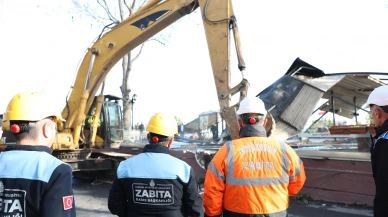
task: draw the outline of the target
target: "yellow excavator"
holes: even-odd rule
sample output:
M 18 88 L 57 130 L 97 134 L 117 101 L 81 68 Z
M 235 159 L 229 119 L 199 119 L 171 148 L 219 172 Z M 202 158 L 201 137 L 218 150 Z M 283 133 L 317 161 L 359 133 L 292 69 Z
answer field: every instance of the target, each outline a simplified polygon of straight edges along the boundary
M 213 71 L 220 107 L 223 112 L 223 117 L 227 123 L 232 136 L 238 137 L 238 127 L 234 108 L 229 107 L 231 96 L 239 92 L 241 98 L 245 97 L 248 85 L 247 80 L 243 79 L 240 84 L 233 88 L 229 87 L 230 79 L 229 52 L 230 30 L 233 30 L 239 63 L 239 68 L 242 72 L 246 68 L 241 53 L 236 20 L 232 7 L 231 0 L 169 0 L 165 1 L 157 0 L 152 0 L 125 20 L 114 27 L 97 40 L 89 49 L 80 66 L 71 94 L 61 115 L 67 120 L 63 126 L 59 126 L 58 140 L 53 147 L 54 150 L 76 150 L 82 147 L 94 148 L 111 147 L 118 146 L 123 139 L 122 120 L 121 110 L 118 104 L 118 99 L 112 96 L 96 95 L 110 69 L 126 54 L 177 20 L 200 7 L 209 48 Z M 93 111 L 94 121 L 90 124 L 89 139 L 82 136 L 85 125 L 85 119 L 89 111 Z M 98 122 L 101 116 L 103 124 L 105 129 L 98 129 Z
M 231 0 L 151 0 L 132 15 L 103 34 L 89 47 L 78 70 L 76 78 L 61 115 L 68 121 L 57 126 L 58 131 L 56 139 L 52 147 L 54 155 L 72 165 L 74 171 L 107 169 L 116 167 L 113 163 L 105 160 L 121 156 L 120 152 L 112 148 L 118 148 L 124 139 L 123 117 L 119 102 L 121 98 L 103 94 L 104 80 L 114 65 L 127 53 L 182 17 L 200 8 L 207 40 L 220 109 L 223 118 L 227 124 L 227 127 L 232 138 L 237 138 L 239 129 L 235 112 L 237 104 L 230 106 L 232 96 L 238 93 L 240 94 L 240 101 L 246 96 L 249 83 L 244 77 L 236 87 L 230 87 L 231 68 L 229 62 L 230 41 L 233 35 L 238 61 L 238 68 L 243 73 L 245 66 L 241 51 L 237 22 L 233 10 Z M 97 94 L 100 88 L 101 93 Z

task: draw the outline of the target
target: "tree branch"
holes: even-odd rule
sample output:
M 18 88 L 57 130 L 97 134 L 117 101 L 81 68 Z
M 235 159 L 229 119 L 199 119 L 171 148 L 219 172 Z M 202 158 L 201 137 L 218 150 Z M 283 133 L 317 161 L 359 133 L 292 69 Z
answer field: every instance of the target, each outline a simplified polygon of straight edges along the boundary
M 124 13 L 123 9 L 122 0 L 118 0 L 120 18 L 122 22 L 124 19 Z
M 77 0 L 72 0 L 73 5 L 77 8 L 82 8 L 80 4 Z
M 120 88 L 122 93 L 122 96 L 125 98 L 127 91 L 128 88 L 127 83 L 128 77 L 127 72 L 129 61 L 128 63 L 127 57 L 131 55 L 126 54 L 128 55 L 125 55 L 122 59 L 122 69 L 123 75 L 122 73 L 123 77 L 122 84 Z
M 140 55 L 141 54 L 144 47 L 145 43 L 143 43 L 140 48 L 139 52 L 137 54 L 131 61 L 132 64 L 136 59 L 138 59 Z
M 148 40 L 142 44 L 139 51 L 135 57 L 130 61 L 131 64 L 136 60 L 138 59 L 142 52 L 144 47 L 145 43 L 151 41 L 156 41 L 163 45 L 164 47 L 165 45 L 165 43 L 164 43 L 158 39 L 156 38 L 152 38 Z
M 109 18 L 110 16 L 113 20 L 111 21 L 117 21 L 117 20 L 112 14 L 110 11 L 108 4 L 107 5 L 106 0 L 101 0 L 103 1 L 105 5 L 105 10 L 107 11 Z
M 140 8 L 143 7 L 147 0 L 144 0 L 140 7 Z
M 157 41 L 158 42 L 164 46 L 165 46 L 165 43 L 156 38 L 152 38 L 150 39 L 149 40 L 149 41 L 154 40 L 152 41 Z
M 127 8 L 129 12 L 129 17 L 133 12 L 133 11 L 129 5 L 128 4 L 126 0 L 123 0 L 125 5 Z M 133 2 L 132 6 L 135 4 L 136 0 L 133 0 Z
M 111 21 L 111 20 L 104 17 L 99 16 L 97 12 L 91 8 L 89 4 L 85 4 L 81 5 L 78 0 L 72 0 L 72 4 L 73 3 L 75 10 L 74 9 L 72 13 L 81 14 L 81 15 L 84 14 L 88 17 L 89 17 L 98 22 L 99 24 L 104 25 L 105 25 L 103 21 Z
M 105 0 L 102 0 L 104 4 L 104 5 L 99 1 L 101 0 L 97 0 L 97 3 L 104 9 L 107 14 L 109 19 L 114 22 L 118 22 L 118 20 L 114 18 L 114 16 L 110 13 L 109 8 Z
M 131 60 L 132 52 L 129 52 L 127 56 L 127 62 L 128 62 L 126 70 L 126 77 L 128 83 L 129 80 L 129 74 L 132 68 L 132 64 Z M 128 89 L 129 85 L 127 82 L 127 87 Z

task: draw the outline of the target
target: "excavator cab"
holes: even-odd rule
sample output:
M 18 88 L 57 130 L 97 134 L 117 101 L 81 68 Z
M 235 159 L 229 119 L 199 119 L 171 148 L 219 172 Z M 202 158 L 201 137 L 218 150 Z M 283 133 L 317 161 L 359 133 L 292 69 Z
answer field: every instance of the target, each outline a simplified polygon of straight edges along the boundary
M 100 114 L 99 119 L 97 123 L 97 130 L 95 142 L 94 146 L 98 148 L 118 148 L 124 139 L 124 128 L 123 117 L 121 108 L 120 103 L 121 98 L 115 96 L 109 95 L 105 95 Z M 86 117 L 85 121 L 84 130 L 84 134 L 86 141 L 90 140 L 91 131 L 92 129 L 91 125 L 93 124 L 97 109 L 97 96 L 95 99 Z
M 103 108 L 102 119 L 106 121 L 104 121 L 105 136 L 103 137 L 105 142 L 104 147 L 118 148 L 124 139 L 124 129 L 123 116 L 120 104 L 119 103 L 120 98 L 113 96 L 109 95 L 105 95 L 105 100 L 103 104 Z

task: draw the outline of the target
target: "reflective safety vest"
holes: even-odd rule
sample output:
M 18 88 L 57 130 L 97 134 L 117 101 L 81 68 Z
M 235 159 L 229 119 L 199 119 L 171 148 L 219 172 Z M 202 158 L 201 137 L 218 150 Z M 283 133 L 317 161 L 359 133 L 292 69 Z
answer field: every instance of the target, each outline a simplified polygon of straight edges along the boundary
M 303 163 L 293 149 L 288 145 L 275 139 L 255 136 L 256 137 L 246 137 L 228 142 L 217 152 L 208 167 L 205 179 L 203 200 L 205 211 L 208 216 L 213 216 L 220 215 L 223 209 L 236 213 L 247 214 L 269 214 L 283 211 L 288 208 L 288 197 L 296 195 L 302 188 L 306 178 Z

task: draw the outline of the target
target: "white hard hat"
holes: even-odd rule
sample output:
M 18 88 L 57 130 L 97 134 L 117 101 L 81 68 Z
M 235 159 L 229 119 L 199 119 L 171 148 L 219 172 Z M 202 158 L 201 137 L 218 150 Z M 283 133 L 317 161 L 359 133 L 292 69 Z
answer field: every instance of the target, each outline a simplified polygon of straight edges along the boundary
M 267 114 L 267 110 L 265 109 L 265 105 L 263 101 L 260 98 L 256 97 L 245 97 L 240 103 L 239 110 L 238 108 L 237 114 L 239 115 L 247 113 L 256 113 L 261 114 L 265 116 Z
M 373 104 L 379 106 L 384 106 L 388 105 L 388 86 L 381 86 L 379 87 L 374 89 L 369 96 L 367 101 L 366 104 L 369 105 Z

